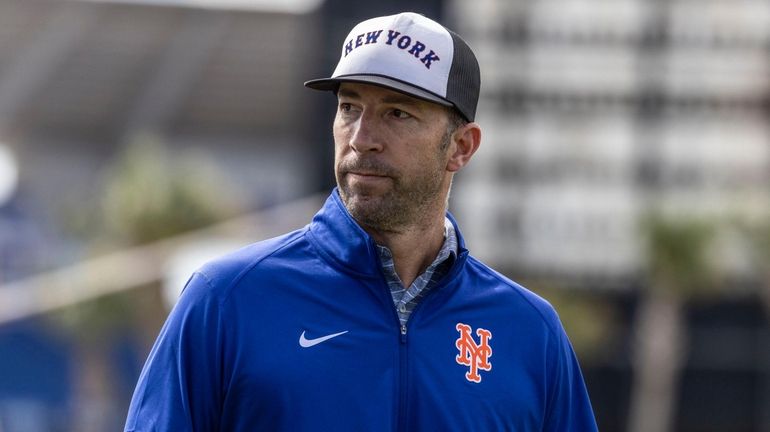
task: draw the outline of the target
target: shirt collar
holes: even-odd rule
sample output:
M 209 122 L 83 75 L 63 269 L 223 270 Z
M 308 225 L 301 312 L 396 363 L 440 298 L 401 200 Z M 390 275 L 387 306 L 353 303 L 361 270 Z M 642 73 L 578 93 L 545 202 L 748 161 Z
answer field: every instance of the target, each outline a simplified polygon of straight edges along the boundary
M 444 242 L 436 257 L 429 267 L 429 268 L 436 267 L 451 257 L 453 259 L 457 257 L 458 247 L 457 235 L 454 226 L 449 218 L 445 217 L 444 222 Z M 383 262 L 392 260 L 392 253 L 389 248 L 383 245 L 377 244 L 377 250 L 381 260 Z
M 380 278 L 382 273 L 379 265 L 381 260 L 375 242 L 358 224 L 350 215 L 342 202 L 336 187 L 322 208 L 316 214 L 308 227 L 309 240 L 320 254 L 332 264 L 345 271 L 358 277 L 373 278 Z M 456 226 L 452 232 L 456 239 L 455 254 L 464 261 L 467 253 L 461 231 Z M 451 214 L 447 213 L 446 217 L 455 224 Z

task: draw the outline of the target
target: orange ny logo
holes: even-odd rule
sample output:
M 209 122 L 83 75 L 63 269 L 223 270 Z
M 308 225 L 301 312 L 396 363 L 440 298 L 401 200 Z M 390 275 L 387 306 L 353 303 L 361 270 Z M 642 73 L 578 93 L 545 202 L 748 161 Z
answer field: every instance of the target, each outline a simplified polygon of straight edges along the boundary
M 469 381 L 478 383 L 481 382 L 481 377 L 478 372 L 480 370 L 490 371 L 492 367 L 489 358 L 492 354 L 492 350 L 488 342 L 492 336 L 489 330 L 478 328 L 475 333 L 480 339 L 480 344 L 476 344 L 471 332 L 472 330 L 470 326 L 462 323 L 457 323 L 456 328 L 460 333 L 460 337 L 457 339 L 455 344 L 460 353 L 455 357 L 458 364 L 471 367 L 465 376 Z

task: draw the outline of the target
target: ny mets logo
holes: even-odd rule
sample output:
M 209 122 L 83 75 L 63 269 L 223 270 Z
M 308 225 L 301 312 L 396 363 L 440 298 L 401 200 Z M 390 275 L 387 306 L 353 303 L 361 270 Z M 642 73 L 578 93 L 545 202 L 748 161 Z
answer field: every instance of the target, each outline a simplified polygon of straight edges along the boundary
M 480 339 L 480 343 L 476 344 L 471 332 L 472 330 L 470 326 L 462 323 L 458 323 L 455 328 L 461 333 L 455 344 L 460 353 L 456 356 L 456 362 L 461 365 L 469 366 L 469 370 L 465 375 L 467 380 L 477 383 L 481 382 L 480 370 L 490 371 L 492 366 L 488 359 L 492 354 L 492 350 L 488 343 L 492 336 L 489 330 L 478 328 L 475 333 Z

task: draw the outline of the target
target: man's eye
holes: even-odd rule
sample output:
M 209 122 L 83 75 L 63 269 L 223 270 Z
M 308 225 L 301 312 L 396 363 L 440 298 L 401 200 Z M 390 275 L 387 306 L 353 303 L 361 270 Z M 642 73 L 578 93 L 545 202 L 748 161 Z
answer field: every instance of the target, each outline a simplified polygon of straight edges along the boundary
M 351 109 L 351 104 L 349 103 L 341 103 L 339 106 L 340 111 L 347 112 L 349 112 Z
M 394 109 L 392 113 L 393 113 L 393 116 L 399 119 L 406 119 L 412 116 L 408 113 L 399 109 Z

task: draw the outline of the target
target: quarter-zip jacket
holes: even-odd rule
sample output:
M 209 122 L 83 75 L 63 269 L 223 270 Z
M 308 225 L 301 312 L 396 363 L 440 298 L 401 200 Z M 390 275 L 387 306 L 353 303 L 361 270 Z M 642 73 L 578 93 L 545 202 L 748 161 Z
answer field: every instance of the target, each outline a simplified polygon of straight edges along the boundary
M 414 310 L 405 328 L 401 328 L 388 287 L 382 275 L 374 240 L 351 218 L 335 190 L 307 227 L 277 238 L 260 242 L 205 265 L 192 276 L 163 327 L 143 369 L 129 409 L 125 431 L 592 431 L 597 429 L 578 363 L 556 314 L 548 303 L 470 256 L 457 226 L 459 253 L 451 269 Z

